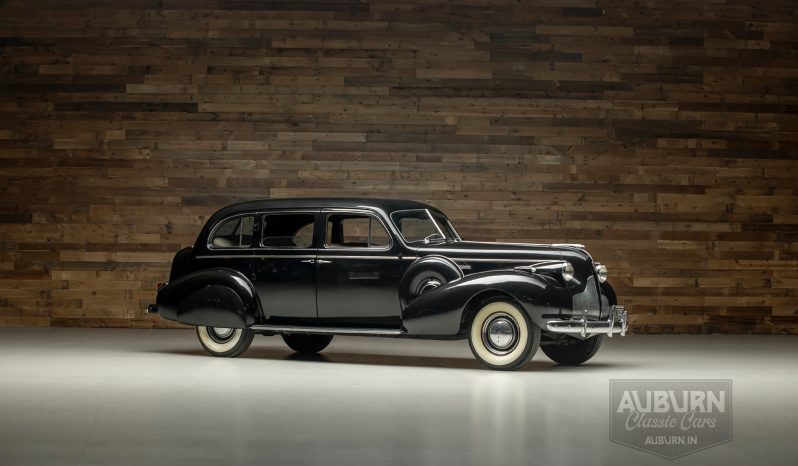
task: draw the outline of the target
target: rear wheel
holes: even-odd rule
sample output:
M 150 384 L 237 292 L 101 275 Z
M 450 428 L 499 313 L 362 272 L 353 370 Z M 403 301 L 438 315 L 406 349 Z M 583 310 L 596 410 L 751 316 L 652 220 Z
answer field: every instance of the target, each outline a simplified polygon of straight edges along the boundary
M 604 335 L 599 335 L 581 340 L 571 337 L 566 337 L 567 344 L 562 341 L 558 344 L 544 345 L 542 348 L 543 352 L 552 360 L 561 365 L 579 365 L 589 360 L 594 356 L 601 346 L 604 340 Z
M 201 344 L 206 351 L 212 355 L 220 357 L 237 357 L 248 349 L 254 337 L 254 332 L 249 329 L 239 329 L 220 327 L 215 327 L 197 326 L 196 331 Z
M 489 368 L 497 370 L 515 370 L 521 367 L 533 357 L 540 343 L 540 329 L 532 323 L 524 311 L 508 300 L 493 300 L 483 305 L 477 312 L 472 322 L 469 337 L 469 344 L 476 359 Z
M 311 354 L 320 352 L 328 346 L 333 339 L 333 335 L 300 334 L 284 334 L 282 336 L 287 345 L 296 352 L 302 354 Z

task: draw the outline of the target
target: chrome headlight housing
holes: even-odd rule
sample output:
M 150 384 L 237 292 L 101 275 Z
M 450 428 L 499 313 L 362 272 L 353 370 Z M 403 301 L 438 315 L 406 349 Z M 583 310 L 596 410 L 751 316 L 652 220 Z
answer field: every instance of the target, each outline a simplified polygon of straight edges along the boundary
M 574 276 L 574 267 L 569 262 L 565 262 L 562 266 L 562 267 L 561 271 L 563 280 L 566 282 L 573 280 Z
M 606 282 L 607 278 L 608 278 L 608 270 L 606 266 L 602 264 L 598 263 L 595 264 L 595 269 L 599 282 L 602 283 Z

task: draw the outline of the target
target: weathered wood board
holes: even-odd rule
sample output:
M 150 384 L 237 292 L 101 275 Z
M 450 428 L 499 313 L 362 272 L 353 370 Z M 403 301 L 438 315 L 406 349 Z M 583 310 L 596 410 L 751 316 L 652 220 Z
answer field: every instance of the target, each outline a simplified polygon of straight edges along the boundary
M 480 240 L 584 243 L 608 268 L 637 332 L 798 333 L 798 8 L 793 0 L 633 0 L 273 1 L 231 0 L 11 1 L 0 4 L 0 325 L 153 327 L 168 324 L 143 313 L 157 282 L 166 279 L 172 254 L 192 241 L 206 218 L 217 208 L 234 201 L 262 197 L 355 195 L 410 198 L 430 202 L 448 212 L 464 237 Z

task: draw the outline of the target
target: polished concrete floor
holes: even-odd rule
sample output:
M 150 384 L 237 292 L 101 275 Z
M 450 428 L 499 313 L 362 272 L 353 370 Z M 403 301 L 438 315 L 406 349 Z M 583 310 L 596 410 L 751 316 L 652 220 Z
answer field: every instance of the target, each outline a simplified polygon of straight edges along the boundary
M 338 336 L 320 358 L 300 359 L 288 351 L 279 337 L 257 337 L 251 349 L 237 360 L 206 357 L 191 331 L 173 330 L 74 329 L 0 329 L 0 465 L 196 465 L 281 464 L 368 465 L 697 464 L 798 464 L 798 363 L 798 337 L 724 336 L 630 336 L 612 339 L 587 366 L 575 368 L 557 367 L 540 353 L 519 372 L 506 373 L 484 370 L 473 360 L 466 341 L 440 342 Z M 608 383 L 611 378 L 733 378 L 733 441 L 671 461 L 608 441 Z

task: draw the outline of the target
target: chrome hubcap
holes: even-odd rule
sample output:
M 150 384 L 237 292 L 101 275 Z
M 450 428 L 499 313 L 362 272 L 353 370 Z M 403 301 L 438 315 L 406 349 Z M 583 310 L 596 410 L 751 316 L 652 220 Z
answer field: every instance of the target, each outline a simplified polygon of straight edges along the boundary
M 218 343 L 224 343 L 230 341 L 232 338 L 235 330 L 231 328 L 219 327 L 208 327 L 208 332 L 212 339 Z
M 492 322 L 488 329 L 488 337 L 495 348 L 505 349 L 512 343 L 514 332 L 512 325 L 508 320 L 501 318 L 503 319 L 497 319 Z
M 216 327 L 215 326 L 214 331 L 216 335 L 222 338 L 226 338 L 230 336 L 233 332 L 234 331 L 230 328 Z
M 510 315 L 503 313 L 499 313 L 486 320 L 482 330 L 483 341 L 488 350 L 495 354 L 501 355 L 509 353 L 514 349 L 518 342 L 518 328 L 516 322 Z

